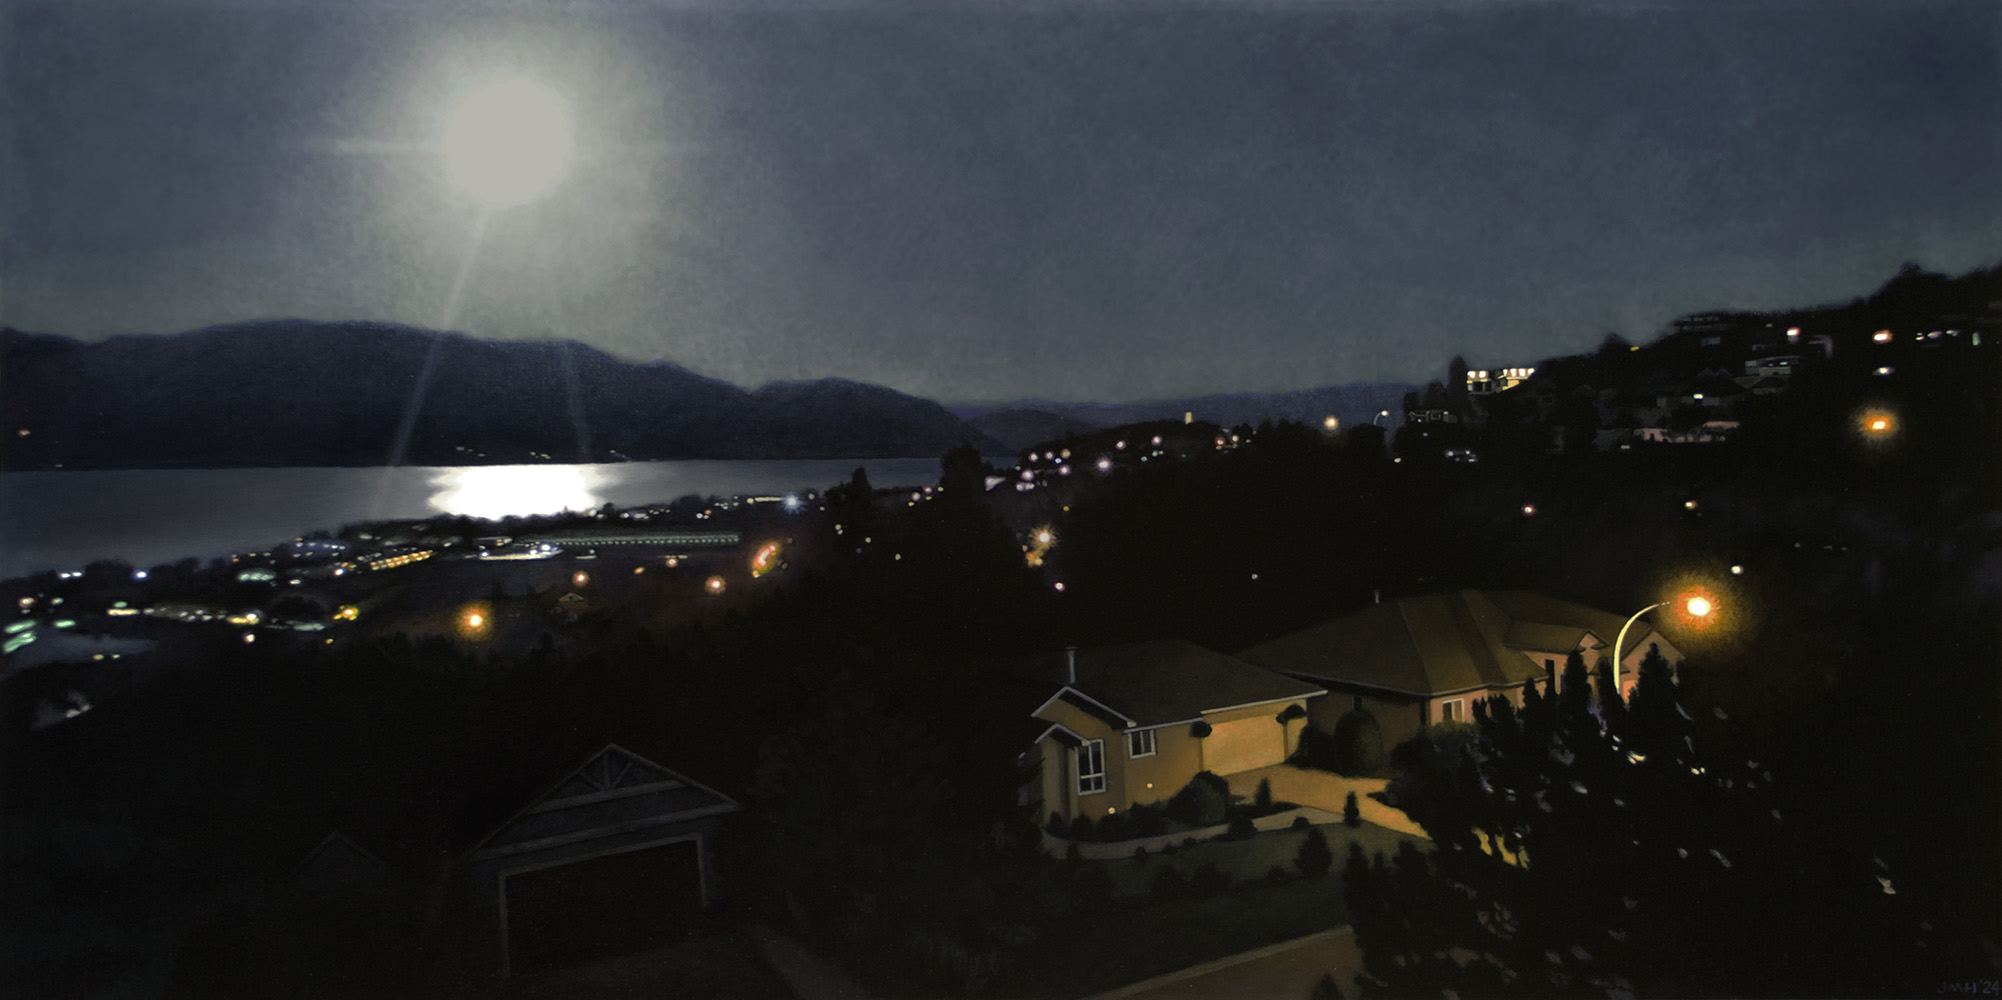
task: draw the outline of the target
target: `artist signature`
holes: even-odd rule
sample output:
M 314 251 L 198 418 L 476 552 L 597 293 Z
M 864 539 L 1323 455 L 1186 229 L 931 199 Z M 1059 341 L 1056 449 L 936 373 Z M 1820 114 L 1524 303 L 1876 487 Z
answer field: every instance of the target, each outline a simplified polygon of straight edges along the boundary
M 1948 981 L 1940 983 L 1936 993 L 1943 996 L 2002 996 L 2002 979 L 1972 979 L 1970 980 Z

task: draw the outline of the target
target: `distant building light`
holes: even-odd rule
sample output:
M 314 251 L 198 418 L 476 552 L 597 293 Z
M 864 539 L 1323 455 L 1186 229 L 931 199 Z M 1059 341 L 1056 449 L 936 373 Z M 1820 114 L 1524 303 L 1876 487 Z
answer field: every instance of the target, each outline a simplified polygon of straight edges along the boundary
M 1683 505 L 1685 509 L 1692 510 L 1696 509 L 1698 506 L 1698 502 L 1694 500 L 1686 500 Z
M 1895 370 L 1892 366 L 1881 366 L 1876 369 L 1874 374 L 1878 376 L 1888 376 L 1893 374 Z
M 142 581 L 147 579 L 149 575 L 147 570 L 140 569 L 133 572 L 132 577 L 135 581 Z
M 1161 436 L 1156 435 L 1151 438 L 1151 444 L 1157 447 L 1161 445 L 1163 440 Z
M 1742 565 L 1735 565 L 1735 564 L 1730 567 L 1730 573 L 1733 575 L 1743 575 L 1744 569 Z
M 1532 504 L 1526 504 L 1521 507 L 1521 512 L 1524 517 L 1529 517 L 1534 516 L 1537 512 L 1536 506 Z
M 1119 450 L 1124 450 L 1127 446 L 1127 442 L 1123 440 L 1120 440 L 1116 442 L 1115 448 Z
M 1787 338 L 1791 341 L 1797 340 L 1801 334 L 1801 330 L 1797 327 L 1787 329 L 1786 334 Z
M 256 637 L 254 633 L 244 633 L 241 638 L 243 642 L 247 644 L 255 641 Z
M 1054 590 L 1060 593 L 1065 591 L 1065 585 L 1062 581 L 1056 581 L 1053 585 Z

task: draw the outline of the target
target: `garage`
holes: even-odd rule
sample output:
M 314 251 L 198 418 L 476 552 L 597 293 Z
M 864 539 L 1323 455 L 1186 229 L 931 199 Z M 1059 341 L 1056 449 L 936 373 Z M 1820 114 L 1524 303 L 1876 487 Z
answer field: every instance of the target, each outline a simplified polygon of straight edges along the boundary
M 1212 725 L 1211 734 L 1203 740 L 1204 769 L 1220 776 L 1278 764 L 1285 761 L 1284 728 L 1271 717 L 1262 717 Z
M 502 892 L 505 899 L 510 969 L 519 973 L 572 964 L 592 959 L 641 951 L 675 941 L 687 934 L 702 910 L 701 872 L 696 840 L 686 840 L 505 875 Z
M 472 854 L 473 930 L 479 950 L 492 956 L 492 970 L 504 977 L 650 949 L 675 942 L 693 931 L 711 900 L 709 861 L 713 837 L 722 818 L 739 807 L 729 797 L 616 746 L 608 746 L 486 837 Z

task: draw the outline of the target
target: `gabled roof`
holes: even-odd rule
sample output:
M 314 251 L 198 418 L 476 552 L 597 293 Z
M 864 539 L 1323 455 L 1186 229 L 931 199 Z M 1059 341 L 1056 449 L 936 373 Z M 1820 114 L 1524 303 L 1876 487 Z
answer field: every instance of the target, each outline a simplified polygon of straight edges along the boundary
M 522 809 L 477 845 L 474 856 L 483 858 L 524 852 L 602 836 L 612 831 L 660 825 L 736 811 L 739 804 L 723 794 L 613 744 L 607 746 Z
M 1076 682 L 1067 684 L 1067 653 L 1059 652 L 1018 662 L 1013 668 L 1018 673 L 1057 687 L 1057 692 L 1037 710 L 1038 714 L 1060 698 L 1106 719 L 1117 728 L 1163 725 L 1200 719 L 1203 713 L 1324 694 L 1319 686 L 1289 678 L 1182 640 L 1160 640 L 1076 651 Z
M 1492 593 L 1464 590 L 1455 593 L 1404 599 L 1371 607 L 1260 645 L 1238 654 L 1246 662 L 1309 680 L 1356 685 L 1422 696 L 1513 686 L 1544 674 L 1543 660 L 1581 648 L 1596 648 L 1608 643 L 1625 619 L 1606 612 L 1521 591 Z M 1643 622 L 1629 635 L 1646 635 Z

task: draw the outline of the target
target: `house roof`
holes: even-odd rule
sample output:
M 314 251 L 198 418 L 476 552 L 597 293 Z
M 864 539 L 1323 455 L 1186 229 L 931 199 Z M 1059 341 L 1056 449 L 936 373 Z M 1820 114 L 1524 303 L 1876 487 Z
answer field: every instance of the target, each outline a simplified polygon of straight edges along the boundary
M 1239 654 L 1246 662 L 1298 677 L 1424 695 L 1513 686 L 1544 674 L 1543 655 L 1608 644 L 1624 620 L 1621 616 L 1523 591 L 1489 593 L 1466 589 L 1455 593 L 1403 599 L 1371 607 L 1254 647 Z M 1644 623 L 1635 624 L 1640 636 L 1647 634 Z
M 1057 688 L 1057 693 L 1043 705 L 1062 699 L 1112 722 L 1116 727 L 1161 725 L 1198 719 L 1207 712 L 1324 694 L 1318 686 L 1266 670 L 1182 640 L 1160 640 L 1076 651 L 1076 683 L 1067 684 L 1067 653 L 1059 652 L 1018 662 L 1016 672 Z

